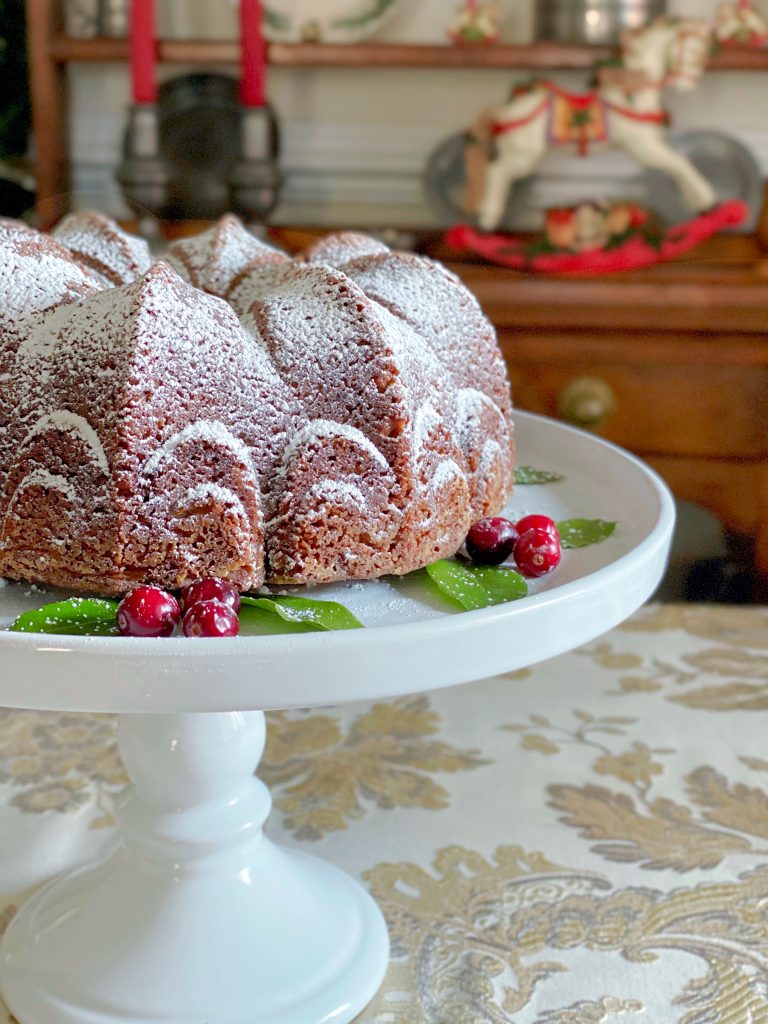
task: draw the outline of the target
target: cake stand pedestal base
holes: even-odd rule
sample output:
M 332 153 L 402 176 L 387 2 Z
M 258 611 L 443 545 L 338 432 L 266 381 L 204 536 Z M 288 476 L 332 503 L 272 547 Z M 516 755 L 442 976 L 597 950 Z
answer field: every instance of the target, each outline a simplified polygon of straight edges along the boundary
M 122 715 L 118 727 L 123 760 L 134 784 L 118 808 L 122 845 L 106 862 L 81 869 L 45 886 L 17 913 L 0 947 L 0 990 L 12 1012 L 22 1024 L 226 1024 L 347 1024 L 365 1007 L 383 981 L 389 953 L 385 922 L 375 903 L 357 882 L 320 859 L 273 845 L 261 831 L 271 805 L 268 789 L 252 774 L 265 746 L 264 713 Z

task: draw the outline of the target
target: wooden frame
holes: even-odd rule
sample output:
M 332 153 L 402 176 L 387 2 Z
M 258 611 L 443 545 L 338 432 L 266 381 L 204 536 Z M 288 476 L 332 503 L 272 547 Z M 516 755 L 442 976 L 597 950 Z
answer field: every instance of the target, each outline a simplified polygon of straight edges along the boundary
M 29 0 L 27 7 L 27 29 L 32 119 L 35 147 L 37 209 L 40 222 L 47 226 L 55 223 L 67 209 L 66 194 L 69 181 L 68 140 L 68 100 L 67 79 L 64 66 L 50 56 L 50 40 L 63 29 L 63 7 L 59 0 Z

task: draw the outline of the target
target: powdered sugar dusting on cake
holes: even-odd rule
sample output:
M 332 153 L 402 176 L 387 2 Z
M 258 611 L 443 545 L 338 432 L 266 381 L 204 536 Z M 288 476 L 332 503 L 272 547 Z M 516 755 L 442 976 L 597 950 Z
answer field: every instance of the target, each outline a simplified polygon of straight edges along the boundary
M 112 218 L 94 211 L 79 211 L 68 215 L 54 228 L 53 236 L 89 271 L 98 276 L 105 286 L 126 284 L 147 271 L 152 261 L 148 245 L 142 238 L 125 233 Z
M 461 467 L 452 459 L 445 459 L 441 460 L 429 481 L 429 487 L 434 490 L 438 490 L 452 479 L 458 478 L 463 481 L 466 479 L 465 474 Z
M 278 294 L 284 281 L 294 279 L 295 264 L 291 262 L 269 262 L 257 261 L 249 264 L 235 280 L 226 297 L 229 304 L 239 316 L 244 327 L 253 336 L 260 340 L 260 334 L 251 314 L 251 310 L 254 304 L 263 300 L 271 295 Z
M 287 257 L 276 249 L 262 242 L 249 232 L 234 214 L 226 214 L 210 229 L 200 235 L 178 241 L 169 247 L 164 258 L 182 277 L 200 289 L 221 297 L 226 296 L 236 278 L 252 265 L 287 262 Z
M 31 237 L 42 237 L 41 232 L 26 222 L 16 218 L 0 217 L 0 229 L 7 230 L 8 232 L 22 234 Z
M 500 429 L 504 432 L 508 431 L 507 422 L 501 410 L 489 396 L 473 388 L 462 388 L 457 391 L 457 429 L 460 433 L 462 444 L 467 441 L 468 431 L 478 429 L 483 413 L 489 413 L 498 419 Z
M 290 460 L 300 448 L 308 443 L 330 437 L 343 437 L 364 450 L 384 469 L 389 471 L 389 465 L 382 454 L 361 431 L 349 425 L 325 419 L 316 419 L 309 422 L 297 431 L 286 446 L 283 455 L 283 462 Z
M 0 226 L 0 323 L 13 323 L 18 316 L 49 309 L 62 303 L 72 302 L 99 291 L 100 285 L 82 270 L 68 252 L 54 240 L 44 235 L 30 234 Z
M 186 492 L 184 497 L 187 502 L 193 502 L 203 498 L 212 497 L 223 504 L 231 503 L 243 507 L 241 498 L 231 489 L 212 483 L 205 483 L 189 488 Z
M 508 417 L 510 411 L 509 387 L 504 364 L 496 340 L 495 330 L 483 313 L 473 295 L 441 265 L 425 257 L 402 253 L 388 253 L 354 259 L 341 268 L 369 297 L 412 326 L 426 341 L 449 372 L 457 387 L 473 387 L 490 396 Z
M 249 515 L 240 496 L 231 489 L 217 484 L 205 483 L 187 489 L 179 502 L 185 509 L 202 502 L 212 499 L 224 507 L 230 506 L 236 509 L 247 524 Z
M 64 494 L 74 507 L 77 503 L 77 497 L 75 489 L 70 481 L 61 475 L 50 473 L 47 469 L 37 468 L 25 476 L 19 484 L 9 502 L 8 511 L 12 508 L 15 498 L 28 488 L 35 486 L 39 486 L 47 490 L 57 490 Z
M 233 451 L 246 467 L 251 468 L 250 452 L 244 443 L 238 438 L 220 421 L 196 421 L 171 436 L 158 448 L 153 453 L 143 466 L 142 471 L 145 475 L 151 475 L 156 472 L 163 461 L 171 455 L 180 445 L 190 441 L 206 441 L 212 444 L 225 447 Z
M 424 403 L 417 411 L 413 421 L 412 435 L 413 453 L 413 459 L 418 460 L 426 446 L 430 434 L 441 422 L 441 418 L 430 403 Z
M 351 424 L 363 432 L 391 460 L 396 437 L 421 404 L 447 383 L 446 374 L 414 329 L 371 303 L 343 274 L 324 265 L 304 265 L 286 273 L 270 293 L 248 310 L 254 329 L 262 339 L 280 373 L 299 398 L 311 419 L 330 419 Z
M 480 460 L 477 473 L 480 478 L 485 477 L 493 468 L 499 459 L 503 459 L 503 453 L 500 445 L 493 438 L 489 438 L 484 441 Z
M 47 384 L 51 371 L 55 366 L 55 350 L 60 341 L 58 325 L 66 323 L 69 315 L 66 305 L 41 315 L 29 315 L 18 320 L 16 326 L 18 345 L 14 354 L 8 353 L 11 357 L 9 363 L 12 368 L 8 376 L 19 390 L 19 404 L 23 408 L 25 395 L 30 392 L 39 398 L 40 388 Z M 6 343 L 10 351 L 11 338 L 6 336 Z
M 368 502 L 365 496 L 357 485 L 348 481 L 334 480 L 330 478 L 326 478 L 312 485 L 310 493 L 324 502 L 331 502 L 340 501 L 346 504 L 351 504 L 362 510 L 366 510 Z
M 503 501 L 511 490 L 514 481 L 513 466 L 513 437 L 510 422 L 491 398 L 475 389 L 466 388 L 458 390 L 457 402 L 456 433 L 469 464 L 473 496 L 473 508 L 477 517 L 489 514 L 499 502 Z
M 41 417 L 27 434 L 21 444 L 22 449 L 26 447 L 34 437 L 48 430 L 54 430 L 74 433 L 85 442 L 89 453 L 104 474 L 108 475 L 110 471 L 109 462 L 99 436 L 89 422 L 83 417 L 68 410 L 60 409 Z
M 308 262 L 325 264 L 335 268 L 339 268 L 349 261 L 363 256 L 383 254 L 390 251 L 388 246 L 382 242 L 372 237 L 362 233 L 347 231 L 325 236 L 304 250 L 301 258 Z

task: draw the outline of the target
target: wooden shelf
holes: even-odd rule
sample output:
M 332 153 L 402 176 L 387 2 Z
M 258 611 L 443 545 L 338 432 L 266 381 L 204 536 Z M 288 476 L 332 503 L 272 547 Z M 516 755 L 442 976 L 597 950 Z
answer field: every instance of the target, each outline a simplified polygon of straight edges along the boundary
M 761 49 L 749 48 L 744 47 L 723 49 L 714 54 L 711 58 L 708 67 L 713 70 L 758 71 L 768 71 L 768 48 Z
M 551 43 L 537 43 L 529 45 L 501 45 L 481 47 L 456 47 L 445 45 L 412 45 L 376 44 L 336 45 L 314 44 L 272 44 L 269 49 L 269 58 L 274 64 L 288 66 L 365 67 L 371 66 L 399 68 L 404 67 L 421 68 L 444 67 L 553 69 L 560 68 L 589 69 L 597 59 L 609 57 L 614 50 L 607 47 L 574 47 Z
M 354 45 L 307 44 L 277 44 L 269 44 L 268 57 L 272 65 L 300 67 L 403 67 L 426 68 L 430 67 L 563 68 L 589 68 L 595 60 L 609 56 L 613 50 L 603 47 L 575 47 L 544 43 L 527 46 L 499 46 L 479 48 L 423 45 L 360 44 Z M 172 63 L 236 63 L 240 56 L 236 41 L 198 41 L 164 40 L 158 46 L 160 60 Z M 126 40 L 105 38 L 81 39 L 58 37 L 51 42 L 50 55 L 61 64 L 76 61 L 123 61 L 129 56 Z
M 527 45 L 499 45 L 484 47 L 454 47 L 446 45 L 359 44 L 349 45 L 272 43 L 268 49 L 269 60 L 275 66 L 363 68 L 372 66 L 398 68 L 463 67 L 470 68 L 571 69 L 582 70 L 591 68 L 595 61 L 611 56 L 614 48 L 540 42 Z M 106 38 L 80 39 L 57 36 L 50 41 L 49 57 L 58 63 L 126 61 L 128 57 L 127 40 Z M 158 43 L 160 60 L 168 63 L 201 64 L 238 63 L 239 49 L 236 41 L 186 40 L 165 40 Z M 710 68 L 716 70 L 768 71 L 768 49 L 733 48 L 720 50 L 710 61 Z

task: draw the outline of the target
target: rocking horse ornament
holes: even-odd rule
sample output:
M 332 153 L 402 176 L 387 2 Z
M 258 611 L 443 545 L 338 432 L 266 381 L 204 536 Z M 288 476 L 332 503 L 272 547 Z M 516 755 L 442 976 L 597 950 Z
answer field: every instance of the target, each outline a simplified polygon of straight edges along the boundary
M 643 166 L 664 172 L 675 179 L 685 203 L 696 219 L 692 221 L 694 244 L 725 225 L 739 222 L 745 214 L 742 203 L 728 203 L 716 208 L 717 196 L 713 187 L 684 155 L 672 149 L 667 140 L 668 116 L 661 102 L 664 89 L 689 90 L 695 87 L 706 66 L 712 40 L 712 23 L 663 17 L 638 31 L 625 31 L 622 36 L 620 62 L 598 69 L 596 90 L 583 95 L 568 94 L 551 81 L 535 81 L 516 88 L 507 104 L 485 111 L 469 133 L 465 156 L 464 210 L 475 215 L 478 226 L 486 233 L 498 229 L 504 215 L 509 192 L 516 182 L 531 175 L 551 147 L 573 146 L 584 157 L 596 147 L 614 146 L 622 149 Z M 449 240 L 456 244 L 462 231 L 462 244 L 466 245 L 468 228 L 454 229 Z M 654 246 L 654 263 L 660 258 L 661 246 Z
M 514 94 L 509 103 L 492 111 L 491 132 L 496 156 L 488 162 L 483 195 L 478 210 L 478 223 L 486 232 L 497 228 L 503 216 L 508 190 L 515 181 L 533 173 L 551 145 L 576 144 L 584 156 L 594 142 L 616 145 L 643 165 L 665 171 L 676 180 L 691 211 L 702 212 L 714 206 L 716 198 L 713 188 L 687 159 L 666 145 L 668 118 L 660 100 L 663 89 L 692 90 L 703 73 L 708 58 L 712 29 L 710 23 L 662 18 L 640 31 L 623 33 L 621 66 L 603 71 L 596 92 L 581 96 L 569 95 L 550 82 L 536 82 Z
M 715 15 L 714 32 L 718 44 L 725 47 L 738 46 L 756 48 L 768 46 L 768 21 L 756 10 L 751 5 L 750 0 L 738 0 L 738 3 L 728 2 L 720 4 Z

